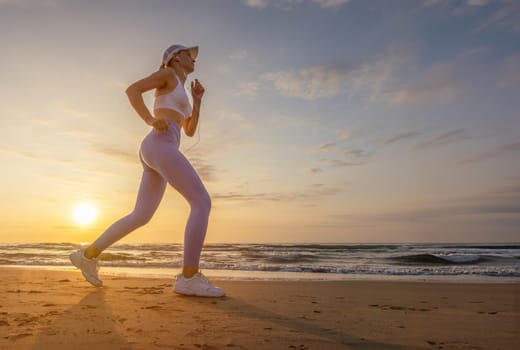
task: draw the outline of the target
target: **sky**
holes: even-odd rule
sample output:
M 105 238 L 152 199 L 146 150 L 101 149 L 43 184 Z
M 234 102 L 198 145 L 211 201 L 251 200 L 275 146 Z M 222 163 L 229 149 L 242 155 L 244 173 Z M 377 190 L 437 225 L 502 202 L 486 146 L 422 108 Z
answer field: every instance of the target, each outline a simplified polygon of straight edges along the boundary
M 182 136 L 181 148 L 197 170 L 213 200 L 206 241 L 232 243 L 519 242 L 520 231 L 520 2 L 513 0 L 144 0 L 0 0 L 0 131 L 0 162 L 4 165 L 0 177 L 0 242 L 91 242 L 113 222 L 132 211 L 142 171 L 138 156 L 140 142 L 150 129 L 132 109 L 124 92 L 127 86 L 159 69 L 163 50 L 174 43 L 200 46 L 195 71 L 187 80 L 199 79 L 205 88 L 198 133 L 194 137 Z M 153 220 L 123 239 L 121 243 L 181 243 L 190 206 L 173 188 L 169 188 Z M 93 213 L 90 219 L 76 209 L 78 205 L 88 206 Z M 153 104 L 153 91 L 144 94 L 148 108 Z

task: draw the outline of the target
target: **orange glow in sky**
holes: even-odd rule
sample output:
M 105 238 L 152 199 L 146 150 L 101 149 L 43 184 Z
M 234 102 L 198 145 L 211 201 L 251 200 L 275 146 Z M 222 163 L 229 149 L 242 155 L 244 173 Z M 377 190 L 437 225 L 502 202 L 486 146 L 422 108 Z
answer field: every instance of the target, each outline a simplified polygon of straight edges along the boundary
M 0 77 L 0 162 L 4 165 L 0 174 L 0 242 L 91 242 L 110 225 L 133 210 L 142 170 L 138 154 L 139 144 L 149 130 L 130 105 L 124 91 L 131 83 L 154 72 L 160 66 L 163 49 L 174 43 L 200 46 L 195 71 L 187 80 L 199 79 L 206 89 L 202 104 L 199 131 L 192 139 L 183 134 L 180 148 L 198 171 L 213 201 L 206 242 L 454 242 L 517 241 L 520 224 L 520 103 L 518 6 L 515 1 L 285 1 L 175 1 L 133 2 L 110 0 L 99 2 L 55 0 L 0 1 Z M 123 242 L 182 242 L 190 207 L 176 191 L 169 187 L 156 214 L 148 224 L 125 238 Z M 148 108 L 153 104 L 153 91 L 143 95 Z

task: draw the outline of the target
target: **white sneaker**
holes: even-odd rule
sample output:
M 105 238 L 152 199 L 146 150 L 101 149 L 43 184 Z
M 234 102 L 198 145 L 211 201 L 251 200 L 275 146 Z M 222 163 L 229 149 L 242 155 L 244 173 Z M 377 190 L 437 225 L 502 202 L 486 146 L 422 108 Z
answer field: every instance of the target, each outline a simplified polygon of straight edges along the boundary
M 69 256 L 70 260 L 74 266 L 81 270 L 82 274 L 88 282 L 97 287 L 101 287 L 103 283 L 101 279 L 98 276 L 99 265 L 98 264 L 98 260 L 93 258 L 93 259 L 86 258 L 84 255 L 84 250 L 78 250 Z
M 222 297 L 225 293 L 223 289 L 218 287 L 213 286 L 204 275 L 200 271 L 190 278 L 186 278 L 181 274 L 177 276 L 175 285 L 173 289 L 174 292 L 185 295 L 199 296 L 210 297 Z

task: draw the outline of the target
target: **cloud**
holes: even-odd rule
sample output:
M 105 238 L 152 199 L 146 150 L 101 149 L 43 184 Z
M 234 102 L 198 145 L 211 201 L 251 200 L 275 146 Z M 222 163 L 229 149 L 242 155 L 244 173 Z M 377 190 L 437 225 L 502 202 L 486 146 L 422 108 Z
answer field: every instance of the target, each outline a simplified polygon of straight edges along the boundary
M 260 79 L 272 82 L 275 88 L 284 96 L 301 98 L 311 100 L 330 98 L 343 94 L 350 96 L 368 97 L 371 102 L 380 102 L 391 105 L 418 105 L 440 103 L 451 101 L 465 91 L 466 86 L 462 64 L 460 60 L 437 62 L 425 67 L 421 66 L 417 60 L 418 51 L 415 44 L 408 42 L 400 42 L 388 45 L 382 52 L 358 64 L 348 64 L 344 62 L 326 63 L 305 67 L 299 70 L 271 72 L 261 75 Z M 478 52 L 483 52 L 481 47 Z
M 224 193 L 216 193 L 211 195 L 212 199 L 216 200 L 239 201 L 247 202 L 258 201 L 285 202 L 290 202 L 294 201 L 300 204 L 301 201 L 310 201 L 320 199 L 324 197 L 333 196 L 342 192 L 341 188 L 327 186 L 323 184 L 314 184 L 300 191 L 295 192 L 261 193 L 240 193 L 231 191 Z
M 336 168 L 342 167 L 363 165 L 367 163 L 374 152 L 365 150 L 358 147 L 354 147 L 342 144 L 345 140 L 350 140 L 362 134 L 366 134 L 366 132 L 359 129 L 353 129 L 347 128 L 339 131 L 336 141 L 323 143 L 317 146 L 306 149 L 305 153 L 313 155 L 326 155 L 326 157 L 321 157 L 316 160 L 322 165 L 322 167 L 316 167 L 316 169 L 323 171 L 323 166 Z
M 491 158 L 503 156 L 505 155 L 520 154 L 520 142 L 513 142 L 515 143 L 510 143 L 498 146 L 490 149 L 468 158 L 464 159 L 460 163 L 464 164 L 477 162 Z
M 326 144 L 321 144 L 317 146 L 310 149 L 309 150 L 309 151 L 311 154 L 327 152 L 339 152 L 340 148 L 334 143 L 324 143 Z
M 214 182 L 218 180 L 216 174 L 220 172 L 217 167 L 207 162 L 203 159 L 198 157 L 190 157 L 190 162 L 196 170 L 200 177 L 206 182 Z
M 425 73 L 414 82 L 408 83 L 403 87 L 394 89 L 383 90 L 380 94 L 386 101 L 393 105 L 420 105 L 434 102 L 439 103 L 452 100 L 462 93 L 463 89 L 461 84 L 457 78 L 457 69 L 456 64 L 449 62 L 436 63 L 425 69 Z
M 464 50 L 457 58 L 460 59 L 462 59 L 466 58 L 470 56 L 482 55 L 490 52 L 490 49 L 487 47 L 475 47 Z
M 355 134 L 353 129 L 351 128 L 346 128 L 339 131 L 338 130 L 337 136 L 337 140 L 340 141 L 346 141 L 352 138 L 354 135 Z
M 367 90 L 371 100 L 382 100 L 386 86 L 394 86 L 400 81 L 395 81 L 400 69 L 404 67 L 413 67 L 417 49 L 413 43 L 398 42 L 386 46 L 382 52 L 355 69 L 352 73 L 351 85 L 353 93 L 358 93 Z
M 301 5 L 305 0 L 243 0 L 244 4 L 250 7 L 258 9 L 264 9 L 269 6 L 284 10 L 290 10 L 296 6 Z M 351 1 L 349 0 L 311 0 L 311 2 L 317 5 L 322 8 L 327 9 L 336 9 L 341 7 Z
M 336 159 L 320 158 L 318 161 L 323 164 L 328 166 L 335 167 L 360 166 L 366 163 L 362 161 L 348 161 L 340 159 Z
M 406 131 L 401 131 L 390 137 L 386 139 L 383 143 L 386 144 L 390 144 L 395 143 L 399 141 L 412 138 L 421 134 L 419 132 L 411 130 L 404 130 Z
M 320 158 L 318 161 L 322 164 L 334 167 L 340 167 L 358 165 L 365 164 L 372 153 L 358 148 L 352 147 L 339 145 L 336 143 L 325 143 L 311 148 L 307 152 L 311 154 L 328 153 L 335 154 L 341 159 Z
M 348 3 L 351 0 L 312 0 L 312 2 L 324 8 L 338 8 Z
M 520 22 L 518 19 L 520 16 L 520 2 L 517 0 L 466 0 L 462 2 L 459 0 L 428 0 L 424 2 L 424 7 L 429 7 L 436 6 L 452 15 L 473 15 L 482 8 L 486 8 L 485 12 L 480 12 L 483 19 L 471 30 L 477 32 L 494 29 L 497 30 L 506 30 L 518 33 L 520 32 Z
M 462 5 L 460 0 L 425 0 L 424 5 L 428 7 L 429 6 L 442 5 L 444 6 L 454 4 L 458 6 Z M 471 7 L 479 7 L 487 5 L 489 2 L 489 0 L 465 0 L 464 5 Z
M 308 174 L 313 174 L 318 173 L 324 171 L 320 168 L 306 168 L 305 167 L 304 172 Z
M 298 97 L 310 100 L 314 100 L 327 97 L 333 97 L 339 94 L 347 81 L 349 71 L 345 65 L 340 63 L 324 64 L 304 68 L 298 71 L 284 71 L 268 73 L 261 76 L 262 80 L 272 81 L 276 89 L 280 91 L 283 95 L 288 96 Z
M 139 159 L 138 152 L 134 149 L 130 150 L 119 146 L 108 144 L 96 143 L 91 145 L 91 146 L 95 151 L 114 158 L 124 163 L 128 163 L 135 164 Z
M 259 9 L 263 9 L 270 5 L 271 5 L 277 8 L 285 10 L 289 10 L 291 9 L 295 6 L 300 4 L 304 1 L 302 0 L 245 0 L 243 1 L 247 6 Z
M 289 199 L 287 197 L 279 194 L 268 193 L 264 193 L 248 194 L 235 192 L 231 192 L 221 193 L 215 193 L 211 195 L 212 199 L 217 200 L 221 200 L 219 199 L 230 201 L 274 201 L 276 202 Z
M 493 220 L 494 223 L 499 223 L 504 220 L 510 220 L 514 217 L 519 223 L 520 205 L 520 184 L 499 187 L 489 192 L 458 198 L 454 198 L 441 202 L 434 203 L 428 206 L 392 212 L 359 215 L 355 216 L 351 214 L 345 215 L 345 219 L 357 221 L 376 222 L 380 221 L 385 222 L 420 222 L 451 218 L 463 217 L 465 221 L 469 220 L 468 216 L 474 216 L 476 220 Z
M 486 19 L 481 22 L 475 29 L 475 31 L 481 31 L 486 30 L 491 28 L 500 29 L 507 29 L 512 31 L 518 33 L 520 32 L 520 1 L 516 0 L 502 0 L 500 6 Z
M 252 97 L 257 96 L 259 88 L 259 83 L 257 82 L 240 82 L 238 88 L 233 92 L 233 96 L 238 97 L 243 96 L 247 96 Z
M 449 131 L 438 135 L 426 141 L 416 145 L 414 147 L 415 150 L 427 149 L 430 148 L 455 142 L 463 140 L 470 138 L 464 135 L 463 136 L 464 130 L 460 129 Z
M 248 6 L 255 8 L 259 8 L 261 9 L 267 7 L 268 3 L 269 5 L 269 0 L 244 0 L 243 2 Z
M 360 159 L 368 157 L 371 154 L 368 152 L 358 148 L 348 147 L 344 146 L 343 149 L 343 151 L 346 156 L 349 156 Z
M 396 42 L 385 47 L 383 51 L 361 65 L 349 71 L 347 90 L 352 94 L 369 96 L 369 101 L 385 103 L 391 105 L 419 105 L 443 102 L 451 100 L 458 96 L 463 90 L 463 80 L 460 76 L 460 70 L 457 62 L 443 61 L 434 63 L 428 66 L 422 67 L 418 62 L 418 46 L 412 42 Z
M 370 153 L 360 149 L 351 148 L 346 146 L 343 152 L 343 159 L 339 160 L 335 159 L 321 158 L 319 161 L 324 164 L 326 164 L 337 167 L 365 164 L 368 160 Z

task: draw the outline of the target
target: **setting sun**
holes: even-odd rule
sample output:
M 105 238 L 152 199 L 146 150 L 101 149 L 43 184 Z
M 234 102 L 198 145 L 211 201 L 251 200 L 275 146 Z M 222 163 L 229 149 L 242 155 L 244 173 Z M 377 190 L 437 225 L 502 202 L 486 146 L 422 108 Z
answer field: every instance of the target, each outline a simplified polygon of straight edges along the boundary
M 97 215 L 97 211 L 95 207 L 91 204 L 87 203 L 79 203 L 72 209 L 72 214 L 75 222 L 80 225 L 87 225 L 91 223 L 95 220 Z

